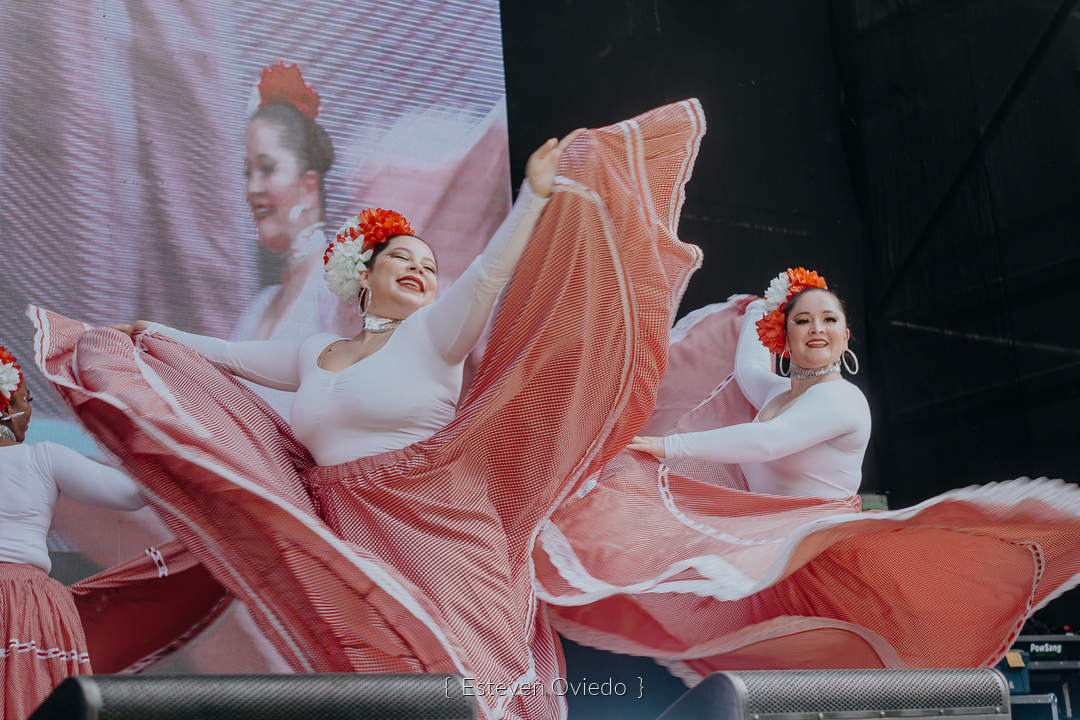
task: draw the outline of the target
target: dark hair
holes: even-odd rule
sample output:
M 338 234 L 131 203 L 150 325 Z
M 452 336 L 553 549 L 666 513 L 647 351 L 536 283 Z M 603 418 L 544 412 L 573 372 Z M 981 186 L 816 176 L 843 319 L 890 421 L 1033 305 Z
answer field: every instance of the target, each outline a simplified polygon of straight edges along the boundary
M 292 105 L 281 103 L 272 103 L 260 107 L 251 117 L 251 122 L 261 119 L 274 123 L 281 131 L 282 144 L 298 157 L 301 172 L 314 171 L 319 175 L 319 190 L 321 211 L 325 216 L 325 199 L 324 176 L 333 164 L 335 155 L 331 139 L 325 130 L 317 123 Z
M 845 304 L 842 298 L 835 292 L 828 289 L 816 287 L 807 287 L 793 295 L 787 302 L 784 311 L 784 321 L 786 326 L 789 315 L 797 300 L 806 293 L 814 291 L 820 291 L 830 294 L 838 303 L 846 320 L 847 312 Z
M 366 264 L 369 268 L 373 267 L 375 259 L 382 251 L 386 249 L 392 239 L 402 235 L 393 235 L 384 242 L 376 244 L 372 249 L 372 255 L 370 259 Z M 415 234 L 408 235 L 424 242 L 428 246 L 436 260 L 436 268 L 438 264 L 437 256 L 435 255 L 435 251 L 425 239 Z

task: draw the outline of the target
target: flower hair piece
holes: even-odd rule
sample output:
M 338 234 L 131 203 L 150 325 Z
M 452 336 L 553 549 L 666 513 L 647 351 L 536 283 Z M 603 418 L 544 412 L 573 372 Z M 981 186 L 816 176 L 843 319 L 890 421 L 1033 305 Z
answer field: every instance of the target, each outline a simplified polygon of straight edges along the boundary
M 368 269 L 366 264 L 372 257 L 375 246 L 386 242 L 396 235 L 414 235 L 413 230 L 404 216 L 394 211 L 375 208 L 362 211 L 359 215 L 348 218 L 324 253 L 324 275 L 330 290 L 347 301 L 354 301 L 360 293 L 359 276 L 362 271 Z
M 786 333 L 784 312 L 790 299 L 799 292 L 809 288 L 827 289 L 826 280 L 815 271 L 809 271 L 801 267 L 788 269 L 773 279 L 765 293 L 765 304 L 766 316 L 756 322 L 759 341 L 774 354 L 781 355 L 786 347 Z
M 297 65 L 281 61 L 276 65 L 272 65 L 263 69 L 257 86 L 258 98 L 251 109 L 252 113 L 265 105 L 277 103 L 291 105 L 303 114 L 313 120 L 318 116 L 320 98 L 313 88 L 306 85 Z
M 10 403 L 12 395 L 22 383 L 23 379 L 22 373 L 15 357 L 1 345 L 0 347 L 0 411 L 6 410 Z

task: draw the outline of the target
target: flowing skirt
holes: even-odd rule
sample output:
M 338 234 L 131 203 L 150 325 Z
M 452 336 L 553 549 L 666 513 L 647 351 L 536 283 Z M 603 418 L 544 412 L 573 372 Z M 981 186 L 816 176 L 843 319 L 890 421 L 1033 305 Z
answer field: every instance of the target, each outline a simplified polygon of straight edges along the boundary
M 1057 481 L 1023 479 L 952 491 L 910 508 L 886 512 L 859 512 L 859 500 L 769 496 L 749 493 L 738 467 L 685 459 L 661 462 L 640 452 L 621 452 L 549 518 L 540 534 L 534 555 L 539 598 L 547 602 L 552 625 L 572 640 L 612 651 L 653 656 L 690 684 L 715 670 L 870 667 L 959 667 L 995 664 L 1012 644 L 1025 619 L 1035 610 L 1080 581 L 1080 488 Z M 734 346 L 749 297 L 738 297 L 688 314 L 673 330 L 668 372 L 644 434 L 687 432 L 752 420 L 755 411 L 731 379 Z
M 457 672 L 466 678 L 485 717 L 548 718 L 566 715 L 558 678 L 563 672 L 558 641 L 533 590 L 532 548 L 543 520 L 619 451 L 652 413 L 655 393 L 665 369 L 668 332 L 689 275 L 700 263 L 700 251 L 676 239 L 683 194 L 705 126 L 699 103 L 686 100 L 609 127 L 586 132 L 564 152 L 553 195 L 502 298 L 485 357 L 454 420 L 431 438 L 406 448 L 333 467 L 317 467 L 280 420 L 258 398 L 185 346 L 163 336 L 141 335 L 135 344 L 117 331 L 91 328 L 35 307 L 30 313 L 37 326 L 37 362 L 88 429 L 125 462 L 169 527 L 219 584 L 244 602 L 266 636 L 297 671 Z
M 72 675 L 89 674 L 91 670 L 87 645 L 70 591 L 39 568 L 31 565 L 0 563 L 0 631 L 3 644 L 0 648 L 0 679 L 3 685 L 0 695 L 0 718 L 7 720 L 25 720 L 61 681 Z

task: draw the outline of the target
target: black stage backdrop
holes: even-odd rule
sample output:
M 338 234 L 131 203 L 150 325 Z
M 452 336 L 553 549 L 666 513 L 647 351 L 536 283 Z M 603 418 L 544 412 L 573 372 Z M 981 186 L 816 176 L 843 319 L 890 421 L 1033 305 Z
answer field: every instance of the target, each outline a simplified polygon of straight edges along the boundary
M 686 96 L 701 98 L 709 126 L 688 192 L 680 235 L 705 249 L 705 263 L 689 287 L 682 312 L 743 292 L 762 293 L 771 277 L 788 265 L 818 268 L 845 299 L 862 372 L 854 380 L 867 393 L 873 413 L 873 441 L 864 466 L 864 491 L 888 493 L 891 507 L 910 505 L 947 489 L 1026 475 L 1080 480 L 1080 453 L 1074 407 L 1080 393 L 1080 13 L 1076 0 L 719 0 L 555 0 L 502 3 L 513 178 L 521 178 L 528 154 L 541 140 L 581 125 L 604 125 Z M 1075 591 L 1040 615 L 1049 625 L 1080 624 Z

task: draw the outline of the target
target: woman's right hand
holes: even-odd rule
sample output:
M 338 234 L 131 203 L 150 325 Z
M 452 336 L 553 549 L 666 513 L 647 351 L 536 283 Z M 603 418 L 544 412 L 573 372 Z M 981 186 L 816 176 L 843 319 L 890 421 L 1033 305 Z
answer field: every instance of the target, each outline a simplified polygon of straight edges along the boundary
M 108 327 L 118 330 L 132 337 L 136 334 L 145 331 L 151 323 L 143 320 L 139 320 L 127 325 L 115 324 L 108 325 Z
M 656 457 L 661 458 L 665 457 L 664 437 L 648 436 L 637 436 L 628 444 L 627 449 L 634 450 L 650 454 Z

